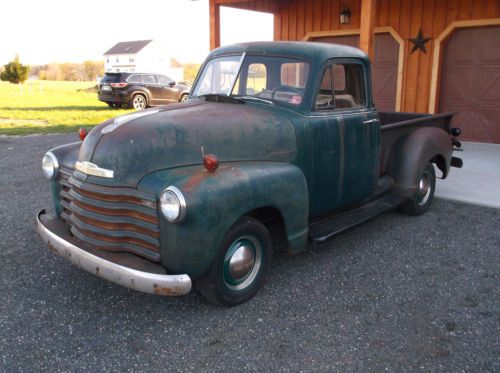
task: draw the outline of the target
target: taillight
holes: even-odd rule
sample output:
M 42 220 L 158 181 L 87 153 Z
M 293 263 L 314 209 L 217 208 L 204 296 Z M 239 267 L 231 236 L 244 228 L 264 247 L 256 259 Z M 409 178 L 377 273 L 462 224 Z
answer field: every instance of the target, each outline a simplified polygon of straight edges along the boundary
M 116 88 L 123 88 L 127 86 L 127 83 L 125 82 L 122 82 L 118 83 L 110 83 L 111 87 Z

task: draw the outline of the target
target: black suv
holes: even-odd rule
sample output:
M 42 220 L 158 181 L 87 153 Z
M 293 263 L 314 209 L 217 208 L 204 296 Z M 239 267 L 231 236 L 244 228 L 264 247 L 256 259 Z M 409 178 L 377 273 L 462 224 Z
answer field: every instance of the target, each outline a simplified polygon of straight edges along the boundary
M 182 102 L 188 100 L 190 87 L 185 84 L 177 83 L 171 79 L 164 75 L 149 73 L 124 73 L 106 73 L 99 84 L 98 95 L 99 100 L 105 102 L 111 107 L 120 108 L 118 107 L 127 106 L 139 110 L 152 106 L 162 105 L 175 102 Z

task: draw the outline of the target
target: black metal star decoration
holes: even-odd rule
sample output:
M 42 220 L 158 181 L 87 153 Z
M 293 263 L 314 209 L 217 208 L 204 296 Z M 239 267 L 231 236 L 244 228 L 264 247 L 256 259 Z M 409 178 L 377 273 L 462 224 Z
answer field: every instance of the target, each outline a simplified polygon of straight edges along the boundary
M 414 44 L 410 54 L 412 54 L 417 50 L 419 49 L 426 53 L 426 49 L 425 45 L 428 41 L 432 39 L 433 38 L 424 38 L 423 33 L 422 35 L 422 30 L 420 29 L 416 38 L 412 38 L 408 39 L 410 42 Z

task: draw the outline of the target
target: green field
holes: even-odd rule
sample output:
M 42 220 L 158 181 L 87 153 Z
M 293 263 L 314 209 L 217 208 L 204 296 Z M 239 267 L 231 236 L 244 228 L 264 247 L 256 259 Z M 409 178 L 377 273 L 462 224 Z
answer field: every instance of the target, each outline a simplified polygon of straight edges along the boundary
M 122 109 L 118 110 L 109 108 L 106 104 L 97 100 L 97 93 L 91 88 L 96 84 L 93 82 L 28 81 L 22 86 L 0 81 L 0 134 L 9 135 L 23 135 L 37 133 L 76 132 L 79 128 L 84 127 L 88 129 L 108 119 L 132 111 Z

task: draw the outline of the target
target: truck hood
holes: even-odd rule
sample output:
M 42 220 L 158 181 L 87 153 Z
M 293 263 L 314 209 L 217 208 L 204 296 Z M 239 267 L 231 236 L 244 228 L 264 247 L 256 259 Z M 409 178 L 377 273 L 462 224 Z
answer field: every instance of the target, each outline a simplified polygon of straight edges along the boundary
M 205 154 L 211 153 L 216 155 L 220 162 L 235 161 L 290 161 L 295 157 L 296 151 L 295 133 L 288 111 L 281 108 L 251 104 L 243 104 L 199 101 L 180 104 L 174 104 L 164 107 L 149 109 L 139 114 L 128 114 L 105 122 L 93 129 L 83 141 L 78 158 L 80 162 L 90 162 L 101 168 L 113 170 L 113 179 L 90 177 L 92 182 L 122 186 L 135 187 L 145 175 L 159 170 L 203 163 L 202 148 Z

